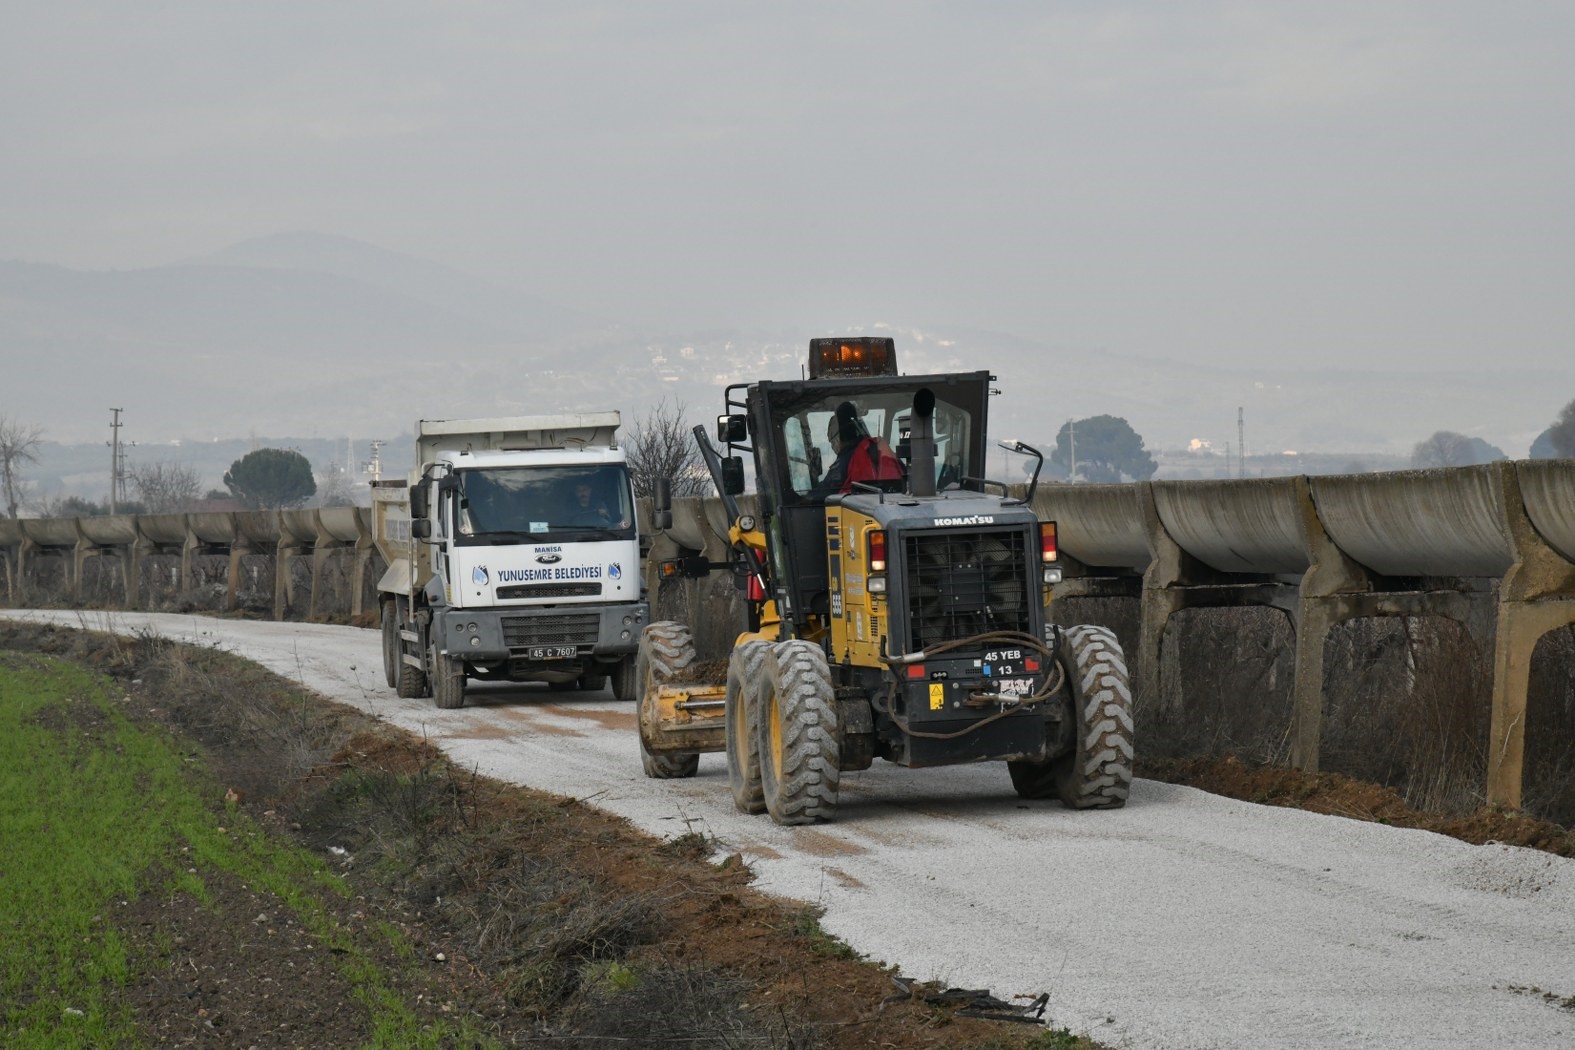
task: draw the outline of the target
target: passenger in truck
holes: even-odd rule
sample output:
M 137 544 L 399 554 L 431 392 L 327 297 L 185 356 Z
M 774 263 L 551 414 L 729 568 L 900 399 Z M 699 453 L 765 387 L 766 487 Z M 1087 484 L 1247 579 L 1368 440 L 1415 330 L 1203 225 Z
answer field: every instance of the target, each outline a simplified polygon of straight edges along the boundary
M 574 496 L 569 509 L 563 520 L 563 524 L 575 526 L 604 526 L 610 524 L 610 515 L 604 502 L 595 499 L 593 489 L 589 482 L 581 481 L 574 486 Z

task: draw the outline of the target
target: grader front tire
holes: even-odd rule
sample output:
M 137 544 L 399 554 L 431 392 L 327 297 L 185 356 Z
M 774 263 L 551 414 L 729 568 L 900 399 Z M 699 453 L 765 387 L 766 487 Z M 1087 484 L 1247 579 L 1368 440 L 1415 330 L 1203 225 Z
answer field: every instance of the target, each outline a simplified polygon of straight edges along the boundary
M 800 825 L 833 818 L 839 791 L 840 726 L 838 710 L 825 657 L 818 645 L 795 639 L 777 643 L 768 653 L 759 682 L 763 694 L 759 697 L 760 721 L 757 738 L 764 803 L 774 822 L 784 825 Z
M 1059 797 L 1065 806 L 1076 809 L 1121 808 L 1130 794 L 1134 753 L 1130 679 L 1122 650 L 1113 633 L 1102 626 L 1082 625 L 1063 629 L 1060 658 L 1066 673 L 1068 695 L 1067 710 L 1077 742 L 1071 752 L 1045 763 L 1009 762 L 1011 778 L 1019 795 L 1030 798 Z
M 695 648 L 689 627 L 670 621 L 659 621 L 648 625 L 641 634 L 635 664 L 635 680 L 639 687 L 642 706 L 648 705 L 648 698 L 668 683 L 682 680 L 695 660 Z M 698 772 L 699 753 L 668 752 L 650 752 L 641 737 L 642 766 L 646 776 L 655 779 L 675 779 L 693 777 Z

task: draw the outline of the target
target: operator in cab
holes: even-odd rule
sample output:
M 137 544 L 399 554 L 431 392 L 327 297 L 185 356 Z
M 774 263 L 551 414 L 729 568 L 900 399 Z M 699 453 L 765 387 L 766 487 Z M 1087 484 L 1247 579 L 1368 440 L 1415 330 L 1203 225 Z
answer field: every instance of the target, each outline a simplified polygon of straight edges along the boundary
M 828 424 L 827 438 L 836 457 L 826 474 L 810 491 L 809 499 L 822 502 L 831 493 L 848 493 L 855 482 L 874 484 L 889 491 L 899 488 L 905 476 L 901 462 L 885 441 L 871 435 L 853 402 L 845 401 L 838 405 Z

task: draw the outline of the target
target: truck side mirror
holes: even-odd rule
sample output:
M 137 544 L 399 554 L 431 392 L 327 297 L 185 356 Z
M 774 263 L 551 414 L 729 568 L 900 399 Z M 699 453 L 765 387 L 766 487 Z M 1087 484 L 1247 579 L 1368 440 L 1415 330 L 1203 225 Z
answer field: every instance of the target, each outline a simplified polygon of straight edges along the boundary
M 429 492 L 425 480 L 425 479 L 411 487 L 409 491 L 411 517 L 414 521 L 428 518 L 430 513 Z
M 655 529 L 662 530 L 670 528 L 672 524 L 670 479 L 663 477 L 654 478 L 653 486 L 652 507 L 652 524 Z
M 747 440 L 747 417 L 739 414 L 719 416 L 717 420 L 717 433 L 719 442 L 738 443 Z
M 721 478 L 724 494 L 736 496 L 745 492 L 745 480 L 742 458 L 734 456 L 721 459 Z
M 431 535 L 431 520 L 425 517 L 413 518 L 411 522 L 411 533 L 414 538 L 425 541 L 430 539 Z

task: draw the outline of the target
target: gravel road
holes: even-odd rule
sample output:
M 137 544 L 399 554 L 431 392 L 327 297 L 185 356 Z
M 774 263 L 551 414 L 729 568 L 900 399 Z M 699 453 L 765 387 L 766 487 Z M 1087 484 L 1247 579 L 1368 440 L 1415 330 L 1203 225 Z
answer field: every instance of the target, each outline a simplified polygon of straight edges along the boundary
M 128 613 L 5 611 L 0 615 L 125 633 L 146 630 L 235 652 L 339 702 L 356 706 L 439 743 L 459 764 L 493 777 L 589 801 L 662 838 L 699 830 L 747 858 L 767 892 L 824 905 L 823 927 L 869 957 L 899 966 L 904 975 L 990 991 L 1003 998 L 1048 993 L 1053 1021 L 1115 1047 L 1164 1050 L 1575 1047 L 1575 861 L 1517 847 L 1467 845 L 1439 835 L 1235 801 L 1191 789 L 1138 780 L 1123 811 L 1080 813 L 1015 797 L 1002 764 L 913 771 L 878 762 L 867 772 L 845 773 L 837 822 L 792 830 L 734 812 L 722 755 L 706 755 L 692 781 L 651 781 L 642 776 L 632 704 L 538 686 L 475 686 L 465 709 L 440 712 L 427 701 L 399 700 L 383 681 L 378 632 L 344 627 Z

